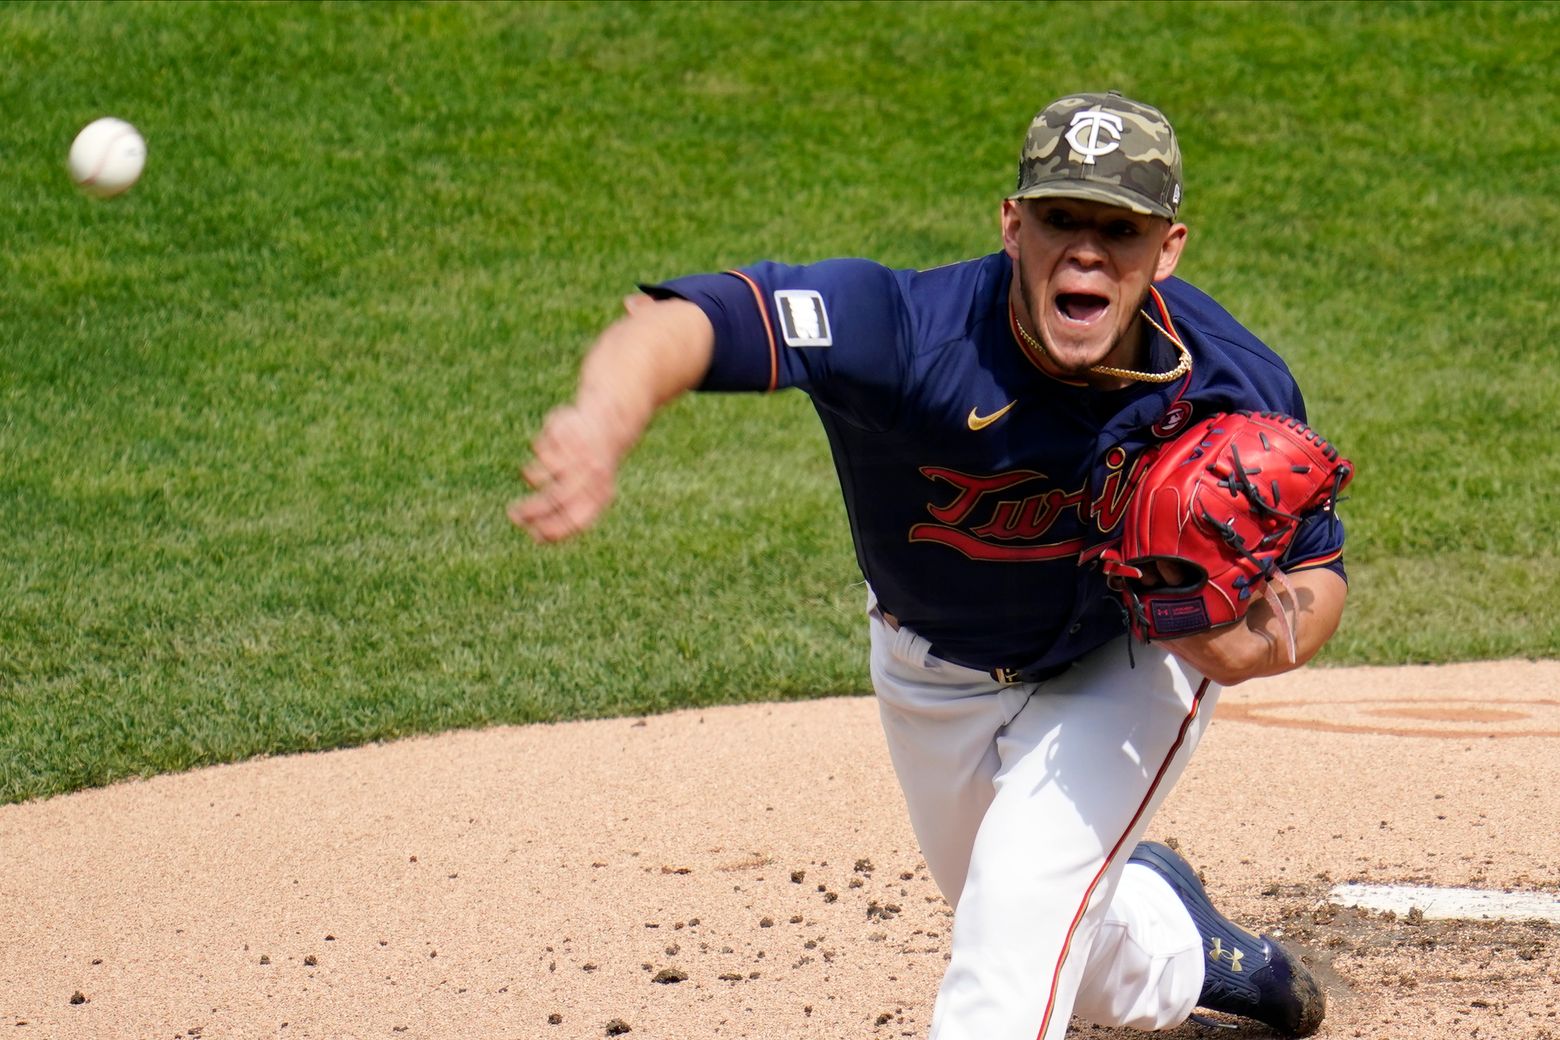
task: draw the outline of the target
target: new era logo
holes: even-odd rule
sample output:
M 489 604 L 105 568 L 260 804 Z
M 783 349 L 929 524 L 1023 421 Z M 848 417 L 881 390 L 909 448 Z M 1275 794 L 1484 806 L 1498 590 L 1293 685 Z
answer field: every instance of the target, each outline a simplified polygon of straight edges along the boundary
M 832 345 L 832 335 L 828 315 L 820 293 L 813 290 L 776 290 L 774 296 L 784 341 L 790 347 L 827 347 Z

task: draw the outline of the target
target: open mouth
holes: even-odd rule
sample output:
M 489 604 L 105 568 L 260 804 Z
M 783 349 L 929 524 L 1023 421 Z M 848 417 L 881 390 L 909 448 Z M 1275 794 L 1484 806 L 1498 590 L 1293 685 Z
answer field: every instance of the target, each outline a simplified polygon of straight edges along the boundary
M 1063 317 L 1071 321 L 1080 322 L 1091 322 L 1103 315 L 1108 308 L 1109 302 L 1106 297 L 1085 293 L 1059 293 L 1056 298 L 1056 307 Z

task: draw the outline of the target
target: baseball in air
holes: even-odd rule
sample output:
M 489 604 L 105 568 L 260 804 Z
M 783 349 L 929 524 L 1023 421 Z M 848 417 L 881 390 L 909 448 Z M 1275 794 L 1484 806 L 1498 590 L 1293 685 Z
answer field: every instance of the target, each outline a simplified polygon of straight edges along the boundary
M 136 128 L 122 119 L 105 117 L 91 122 L 77 135 L 69 151 L 68 166 L 72 178 L 81 189 L 94 196 L 105 198 L 117 195 L 129 189 L 139 178 L 145 164 L 146 144 Z

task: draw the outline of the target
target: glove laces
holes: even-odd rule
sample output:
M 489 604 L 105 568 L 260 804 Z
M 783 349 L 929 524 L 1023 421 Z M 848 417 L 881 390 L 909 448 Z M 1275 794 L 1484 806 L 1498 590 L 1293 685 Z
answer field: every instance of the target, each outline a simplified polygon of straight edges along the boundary
M 1279 619 L 1285 640 L 1288 662 L 1293 665 L 1297 660 L 1297 627 L 1298 601 L 1293 589 L 1283 572 L 1275 568 L 1268 581 L 1264 582 L 1262 591 L 1264 598 Z M 1283 604 L 1281 597 L 1273 588 L 1276 583 L 1289 598 L 1292 608 L 1286 608 Z

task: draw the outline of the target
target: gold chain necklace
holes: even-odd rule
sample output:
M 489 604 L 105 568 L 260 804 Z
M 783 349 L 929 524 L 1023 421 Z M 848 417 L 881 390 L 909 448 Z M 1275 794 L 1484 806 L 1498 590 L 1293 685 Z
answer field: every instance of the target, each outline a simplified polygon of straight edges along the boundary
M 1095 366 L 1089 369 L 1090 374 L 1095 374 L 1161 384 L 1173 381 L 1185 375 L 1192 368 L 1192 359 L 1188 349 L 1181 340 L 1158 323 L 1143 309 L 1139 313 L 1177 348 L 1180 360 L 1176 367 L 1163 373 L 1148 373 L 1102 365 Z M 1045 349 L 1028 331 L 1019 319 L 1016 310 L 1009 305 L 1015 327 L 1029 349 L 1043 357 L 1049 356 Z

